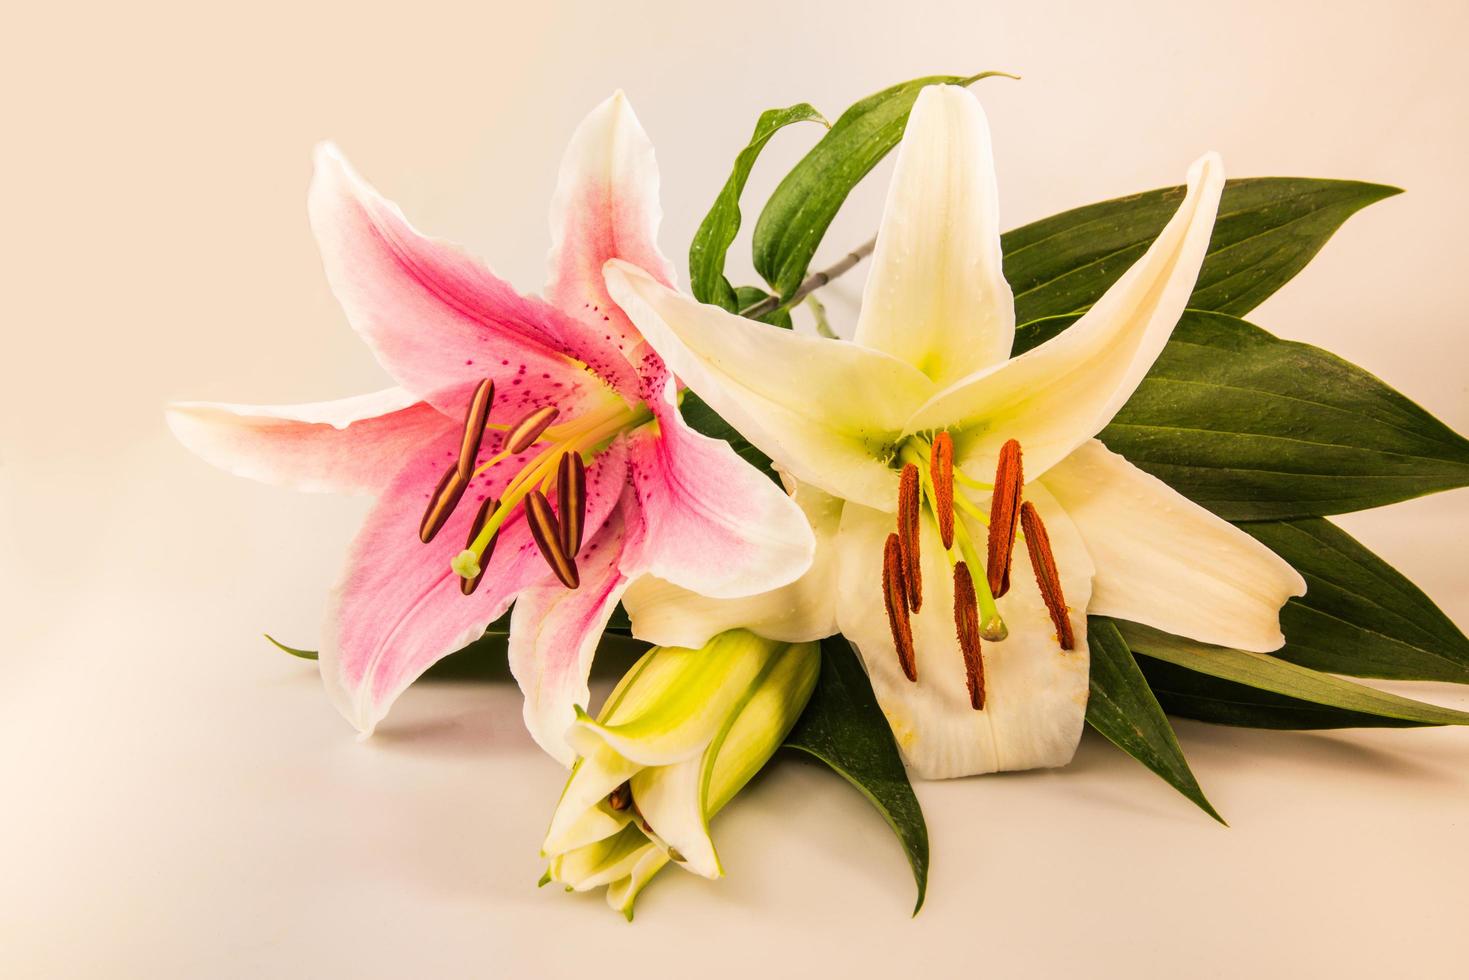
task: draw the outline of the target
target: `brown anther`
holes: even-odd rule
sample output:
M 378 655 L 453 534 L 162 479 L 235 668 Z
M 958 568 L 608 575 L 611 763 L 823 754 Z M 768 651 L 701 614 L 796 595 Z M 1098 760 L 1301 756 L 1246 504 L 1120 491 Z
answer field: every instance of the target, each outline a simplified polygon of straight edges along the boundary
M 1011 439 L 1002 446 L 997 467 L 989 517 L 986 565 L 987 582 L 992 595 L 997 599 L 1007 593 L 1010 585 L 1010 568 L 1020 508 L 1023 483 L 1022 449 L 1016 440 Z
M 898 538 L 901 551 L 905 600 L 909 609 L 915 613 L 920 610 L 922 602 L 921 562 L 920 545 L 920 500 L 919 471 L 915 464 L 909 463 L 904 466 L 901 474 L 898 507 Z
M 953 547 L 955 530 L 954 507 L 954 486 L 953 465 L 954 449 L 952 439 L 948 432 L 940 431 L 933 440 L 930 461 L 930 476 L 934 491 L 933 506 L 943 547 L 947 550 Z
M 478 454 L 494 397 L 494 385 L 492 380 L 487 378 L 480 382 L 471 399 L 466 415 L 457 465 L 460 472 L 466 479 L 472 476 L 476 466 Z
M 1031 563 L 1034 569 L 1038 587 L 1054 626 L 1060 647 L 1064 650 L 1073 650 L 1075 641 L 1054 556 L 1044 524 L 1033 504 L 1027 500 L 1022 506 L 1020 516 Z
M 457 506 L 469 484 L 469 478 L 460 471 L 457 462 L 447 469 L 431 496 L 420 523 L 420 540 L 426 544 L 432 541 L 448 520 Z
M 631 790 L 629 782 L 625 781 L 608 794 L 608 805 L 615 811 L 622 811 L 627 809 L 631 803 Z
M 911 681 L 917 681 L 916 663 L 913 638 L 904 582 L 904 567 L 898 535 L 892 532 L 886 540 L 883 558 L 883 591 L 886 610 L 900 665 L 906 677 Z
M 544 559 L 562 583 L 569 589 L 576 589 L 579 585 L 579 573 L 574 559 L 568 556 L 562 547 L 559 523 L 546 497 L 537 490 L 531 490 L 525 498 L 525 512 L 532 535 Z
M 490 539 L 479 559 L 480 573 L 471 578 L 461 578 L 460 583 L 462 593 L 467 596 L 473 594 L 482 580 L 498 539 L 498 530 Z M 488 519 L 498 506 L 498 501 L 490 496 L 483 501 L 471 525 L 466 541 L 466 549 L 471 548 Z
M 533 410 L 510 427 L 504 438 L 503 451 L 513 455 L 523 452 L 536 442 L 559 414 L 559 410 L 554 406 L 547 405 Z
M 576 558 L 582 543 L 586 506 L 585 479 L 585 464 L 579 452 L 562 453 L 558 466 L 557 488 L 562 550 L 571 558 Z
M 983 710 L 985 703 L 985 679 L 977 601 L 973 580 L 966 563 L 960 560 L 954 567 L 954 599 L 956 632 L 964 663 L 971 706 L 975 710 Z

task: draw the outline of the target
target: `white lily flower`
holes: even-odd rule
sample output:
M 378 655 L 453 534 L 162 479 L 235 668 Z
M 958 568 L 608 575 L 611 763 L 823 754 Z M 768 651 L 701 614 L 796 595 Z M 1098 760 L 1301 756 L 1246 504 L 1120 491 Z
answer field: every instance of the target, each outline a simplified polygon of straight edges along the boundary
M 933 86 L 920 93 L 903 138 L 853 341 L 818 339 L 747 320 L 679 295 L 628 263 L 607 263 L 608 288 L 654 349 L 689 387 L 802 485 L 840 498 L 839 525 L 821 539 L 816 567 L 835 564 L 835 625 L 858 647 L 907 763 L 928 779 L 1066 764 L 1082 731 L 1088 692 L 1087 613 L 1115 616 L 1209 643 L 1262 652 L 1280 647 L 1279 607 L 1306 587 L 1292 567 L 1257 542 L 1110 451 L 1094 438 L 1130 397 L 1165 344 L 1190 295 L 1206 250 L 1224 181 L 1221 161 L 1212 152 L 1192 164 L 1182 205 L 1145 254 L 1070 328 L 1029 352 L 1010 358 L 1015 328 L 1012 292 L 1003 275 L 989 126 L 976 98 L 960 86 Z M 685 609 L 679 635 L 686 643 L 698 639 L 700 616 L 718 625 L 742 621 L 740 600 Z M 648 639 L 678 617 L 661 614 L 656 601 L 635 610 Z M 770 594 L 748 601 L 769 613 Z
M 579 892 L 606 885 L 609 904 L 629 917 L 640 888 L 670 860 L 704 877 L 719 878 L 724 873 L 708 830 L 709 821 L 759 771 L 785 738 L 809 699 L 819 671 L 818 645 L 768 640 L 741 629 L 720 633 L 700 648 L 654 647 L 619 682 L 595 721 L 582 712 L 566 736 L 579 755 L 553 818 L 542 850 L 550 863 L 543 883 L 554 881 Z

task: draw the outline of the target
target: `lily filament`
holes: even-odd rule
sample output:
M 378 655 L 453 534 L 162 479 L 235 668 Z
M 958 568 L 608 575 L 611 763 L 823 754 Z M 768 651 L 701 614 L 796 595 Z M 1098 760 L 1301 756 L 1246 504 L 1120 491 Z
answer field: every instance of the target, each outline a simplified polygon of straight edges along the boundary
M 430 498 L 420 525 L 420 540 L 430 543 L 453 514 L 472 479 L 508 459 L 530 452 L 530 456 L 498 496 L 485 499 L 474 519 L 464 549 L 450 562 L 465 595 L 472 594 L 483 578 L 501 528 L 520 508 L 543 560 L 565 587 L 575 590 L 581 583 L 576 561 L 582 542 L 586 513 L 586 465 L 618 435 L 652 421 L 653 414 L 645 404 L 631 406 L 617 398 L 605 409 L 589 412 L 562 425 L 555 425 L 561 411 L 554 405 L 538 406 L 508 425 L 489 422 L 494 399 L 494 382 L 487 378 L 478 385 L 467 407 L 459 455 L 445 472 Z M 477 466 L 476 462 L 486 430 L 503 431 L 498 452 Z M 549 500 L 554 490 L 556 507 Z
M 1059 648 L 1070 651 L 1075 645 L 1056 561 L 1043 522 L 1033 503 L 1023 500 L 1022 450 L 1018 441 L 1009 439 L 1000 450 L 994 484 L 987 485 L 971 480 L 955 470 L 953 439 L 943 430 L 930 439 L 916 435 L 903 444 L 895 458 L 901 465 L 896 531 L 888 536 L 884 551 L 882 582 L 884 602 L 901 670 L 911 683 L 918 679 L 911 619 L 922 607 L 921 537 L 923 519 L 932 519 L 952 571 L 956 635 L 963 657 L 971 707 L 981 711 L 986 704 L 982 641 L 1001 642 L 1009 633 L 995 601 L 1009 591 L 1013 550 L 1017 537 L 1024 539 L 1040 593 L 1055 628 Z M 956 477 L 970 488 L 991 490 L 987 513 L 956 488 Z M 985 553 L 981 559 L 969 521 L 986 525 Z

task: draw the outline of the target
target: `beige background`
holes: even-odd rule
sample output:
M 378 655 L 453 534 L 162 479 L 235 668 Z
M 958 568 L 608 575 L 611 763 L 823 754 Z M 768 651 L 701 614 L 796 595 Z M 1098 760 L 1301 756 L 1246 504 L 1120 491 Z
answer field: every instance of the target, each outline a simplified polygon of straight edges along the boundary
M 0 387 L 0 658 L 0 972 L 8 976 L 819 976 L 1150 976 L 1463 975 L 1469 820 L 1469 737 L 1460 731 L 1273 734 L 1178 725 L 1199 777 L 1234 828 L 1218 828 L 1108 744 L 1088 735 L 1071 769 L 921 786 L 936 859 L 927 911 L 910 922 L 911 885 L 897 847 L 856 794 L 815 768 L 783 764 L 717 825 L 729 879 L 713 884 L 670 873 L 647 892 L 631 929 L 592 900 L 535 890 L 537 842 L 562 777 L 521 731 L 514 690 L 440 684 L 411 690 L 373 743 L 359 746 L 324 701 L 311 670 L 266 648 L 260 630 L 311 646 L 326 585 L 364 505 L 237 482 L 190 457 L 166 435 L 159 408 L 167 398 L 309 401 L 377 387 L 383 377 L 345 325 L 323 281 L 303 211 L 312 143 L 330 137 L 424 229 L 466 242 L 527 291 L 539 288 L 554 167 L 573 124 L 614 87 L 625 87 L 657 145 L 664 176 L 664 248 L 678 259 L 760 109 L 806 99 L 830 113 L 892 81 L 931 72 L 1008 68 L 1026 80 L 986 82 L 1007 227 L 1075 204 L 1177 181 L 1194 155 L 1215 147 L 1233 175 L 1304 174 L 1382 180 L 1411 191 L 1365 212 L 1254 320 L 1364 363 L 1461 430 L 1469 430 L 1463 331 L 1469 300 L 1465 3 L 1439 3 L 851 3 L 519 3 L 515 4 L 142 3 L 29 5 L 7 12 L 0 48 L 4 117 L 4 383 Z M 1462 560 L 1469 492 L 1459 491 L 1342 521 L 1469 625 L 1469 586 Z M 833 254 L 871 233 L 884 180 L 866 185 L 831 236 Z M 755 202 L 815 133 L 779 136 L 747 195 Z M 1468 707 L 1466 692 L 1439 686 L 1424 695 Z M 835 290 L 840 315 L 861 286 L 856 276 Z

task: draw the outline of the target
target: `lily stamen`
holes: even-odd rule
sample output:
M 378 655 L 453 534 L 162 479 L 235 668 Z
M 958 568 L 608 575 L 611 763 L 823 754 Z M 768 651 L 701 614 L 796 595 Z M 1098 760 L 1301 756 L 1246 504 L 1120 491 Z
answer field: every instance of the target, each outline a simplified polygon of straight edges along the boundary
M 556 481 L 560 519 L 561 541 L 562 550 L 572 559 L 576 558 L 582 543 L 586 509 L 585 474 L 585 464 L 579 452 L 563 452 L 559 462 Z
M 471 399 L 466 415 L 457 465 L 459 471 L 466 480 L 472 476 L 476 467 L 477 458 L 494 398 L 494 384 L 492 379 L 486 378 L 480 382 Z
M 1058 642 L 1062 650 L 1073 650 L 1075 642 L 1054 556 L 1044 524 L 1032 502 L 1026 501 L 1021 508 L 1019 517 L 1025 533 L 1027 547 L 1039 590 L 1056 630 Z
M 537 490 L 532 490 L 525 496 L 524 509 L 531 534 L 542 556 L 560 581 L 569 589 L 576 589 L 579 585 L 579 573 L 575 562 L 562 547 L 559 523 L 546 497 Z
M 922 595 L 920 537 L 921 502 L 918 467 L 911 462 L 904 465 L 901 475 L 898 505 L 898 538 L 903 565 L 906 602 L 910 610 L 915 613 L 921 609 Z
M 910 681 L 917 682 L 916 662 L 911 624 L 906 598 L 907 594 L 904 578 L 904 565 L 899 537 L 896 533 L 890 533 L 885 543 L 883 559 L 883 592 L 886 610 L 901 669 Z
M 460 586 L 463 594 L 467 596 L 472 595 L 484 577 L 484 570 L 493 552 L 498 536 L 492 536 L 483 554 L 477 563 L 479 571 L 469 576 L 461 576 Z M 492 513 L 497 509 L 499 502 L 491 496 L 482 503 L 473 521 L 467 537 L 466 548 L 472 545 Z
M 973 579 L 965 562 L 961 561 L 954 566 L 954 601 L 956 632 L 965 667 L 966 679 L 971 705 L 974 710 L 983 710 L 985 703 L 985 681 L 977 600 Z
M 930 479 L 933 490 L 932 504 L 943 547 L 947 550 L 952 548 L 955 528 L 954 507 L 955 503 L 953 458 L 954 450 L 952 439 L 948 432 L 941 431 L 934 437 L 930 462 Z
M 457 460 L 444 473 L 431 496 L 420 523 L 419 533 L 421 541 L 426 544 L 432 541 L 453 513 L 469 484 L 469 478 L 461 469 Z
M 541 435 L 549 428 L 559 414 L 559 409 L 551 404 L 533 410 L 523 417 L 508 430 L 502 444 L 502 455 L 514 455 L 523 452 L 540 439 Z
M 625 811 L 632 803 L 630 782 L 625 781 L 608 794 L 608 805 L 615 811 Z
M 989 590 L 996 598 L 1004 596 L 1009 588 L 1010 568 L 1020 508 L 1023 483 L 1023 469 L 1020 443 L 1012 438 L 1004 444 L 1000 451 L 991 503 L 987 557 L 985 568 Z

